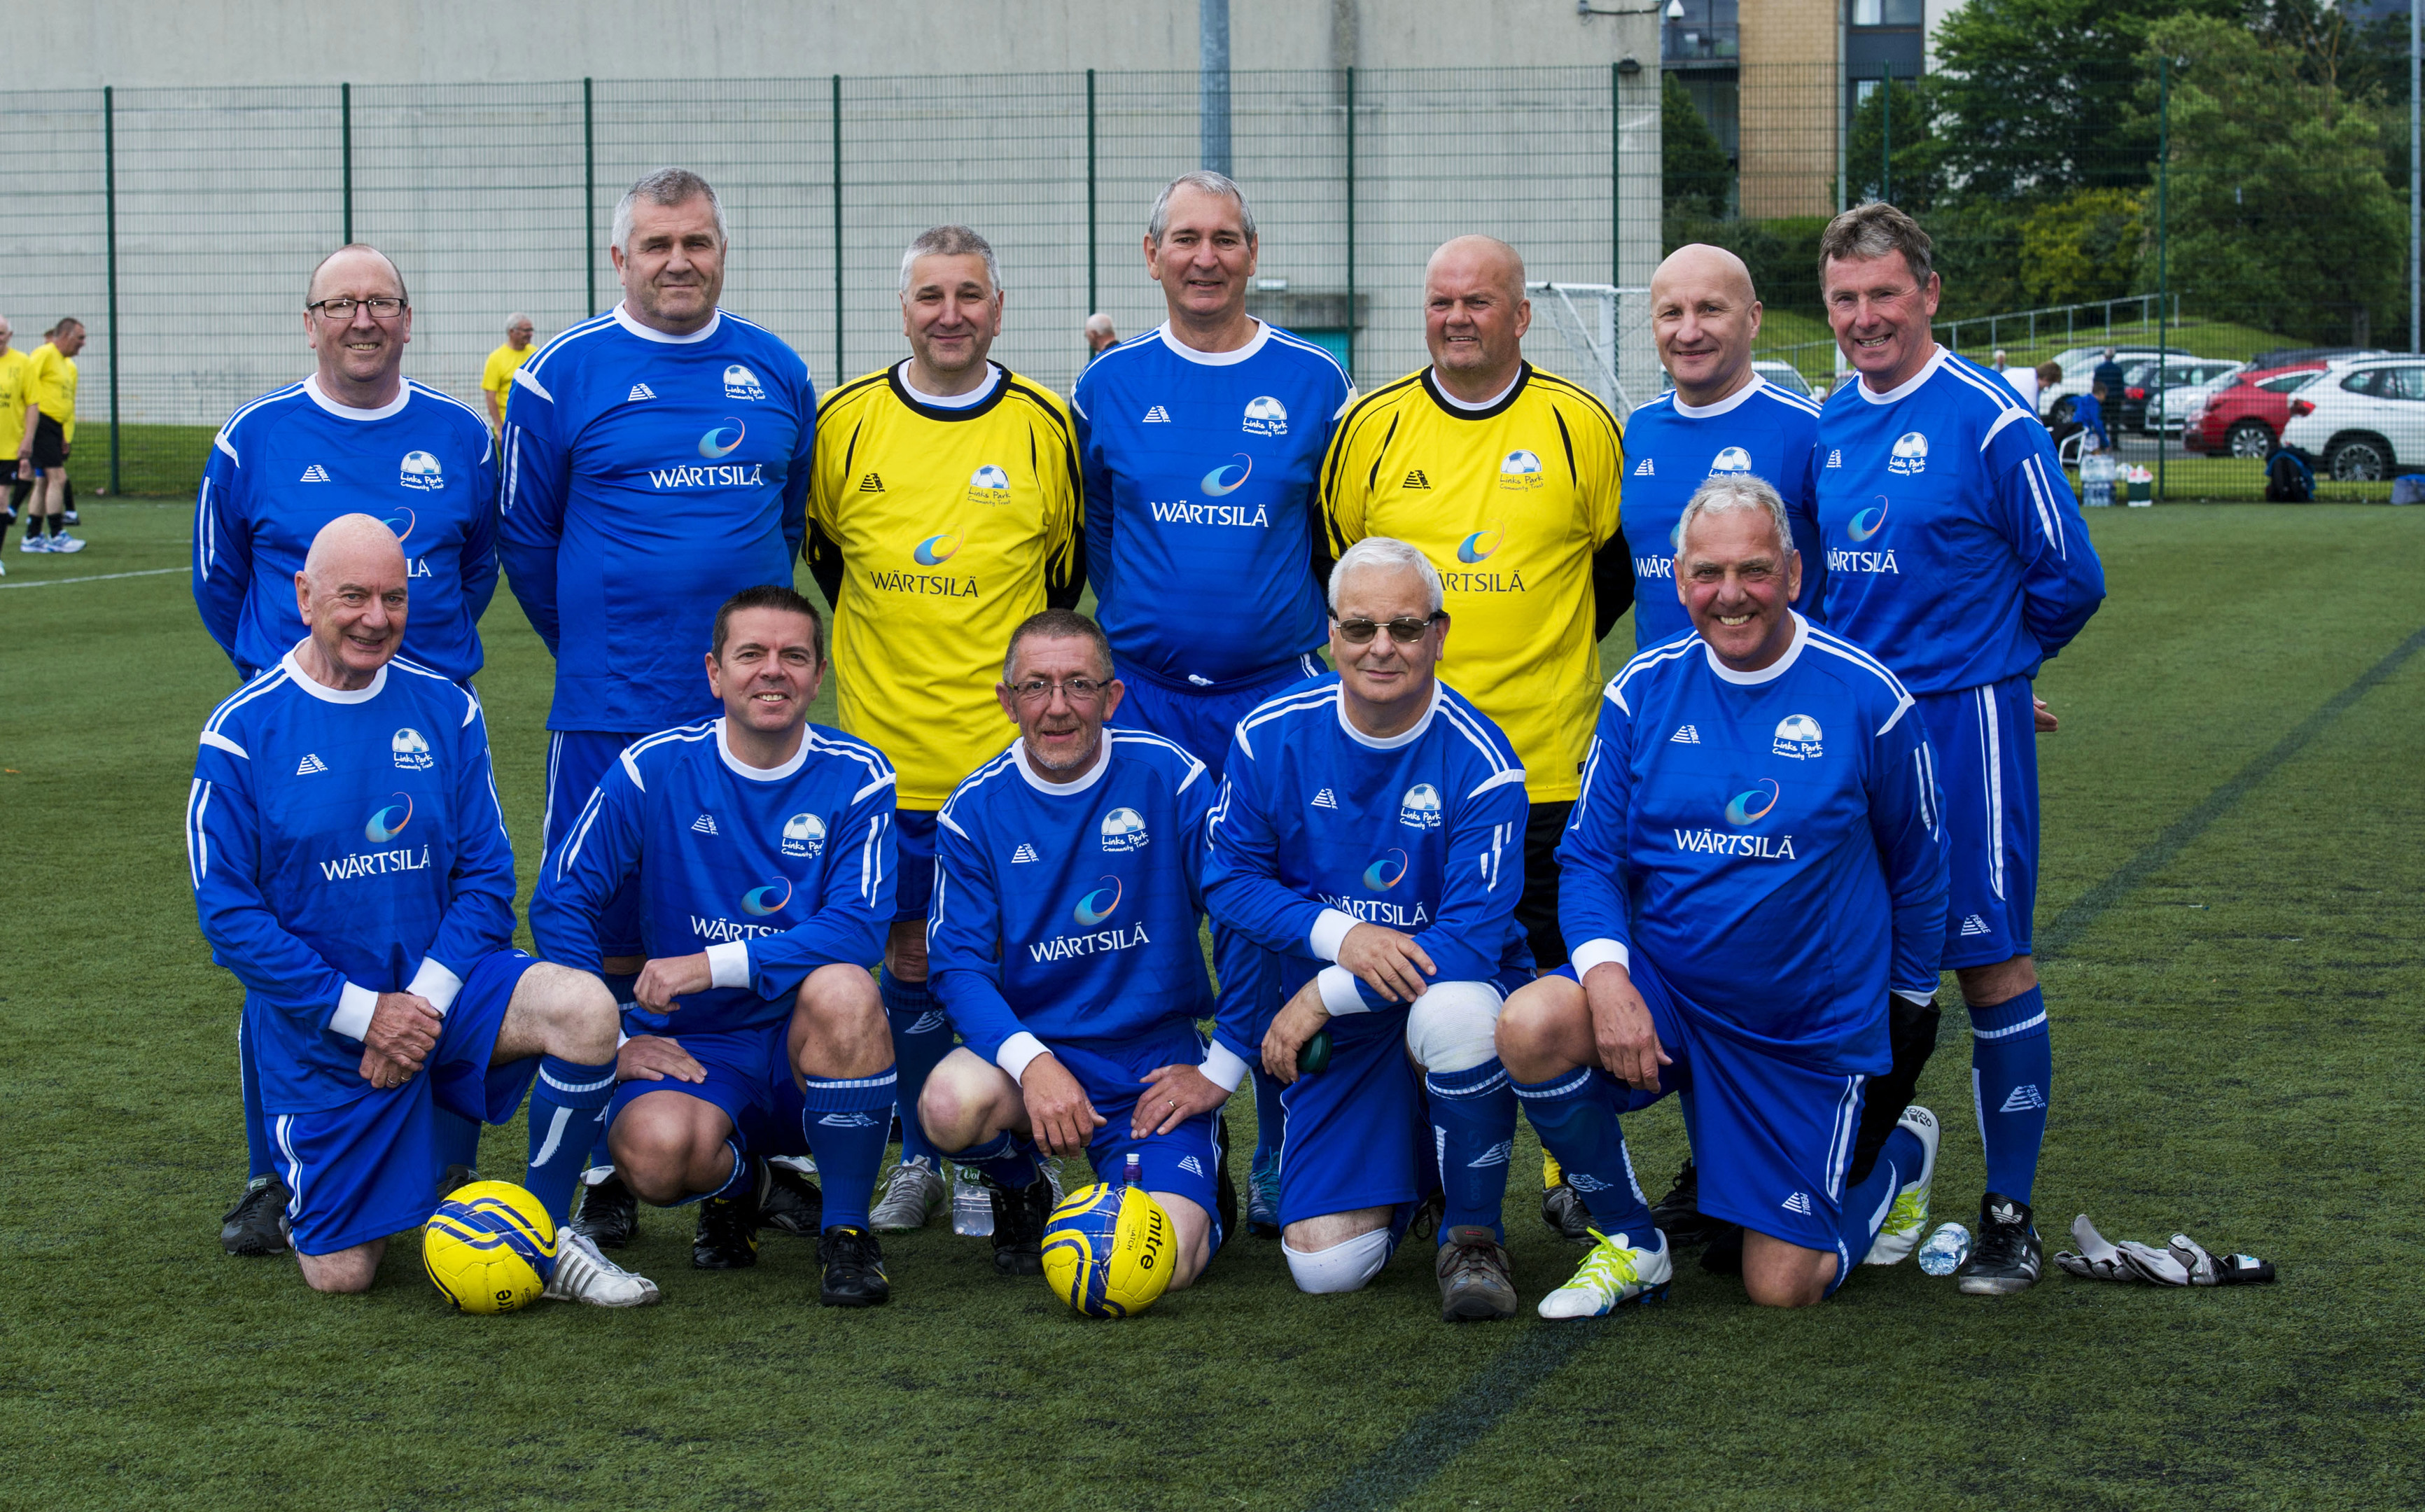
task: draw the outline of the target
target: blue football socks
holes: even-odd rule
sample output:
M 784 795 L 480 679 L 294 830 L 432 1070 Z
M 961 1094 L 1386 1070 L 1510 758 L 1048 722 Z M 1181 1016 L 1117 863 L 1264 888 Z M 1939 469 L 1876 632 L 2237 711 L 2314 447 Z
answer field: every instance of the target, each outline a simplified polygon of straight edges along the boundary
M 897 1086 L 896 1068 L 889 1066 L 872 1077 L 836 1079 L 804 1076 L 802 1127 L 817 1164 L 824 1193 L 823 1226 L 868 1227 L 874 1186 L 885 1155 Z
M 1014 1191 L 1022 1190 L 1043 1176 L 1034 1141 L 1006 1131 L 990 1140 L 950 1155 L 953 1161 L 974 1168 L 1004 1189 Z
M 1906 1128 L 1898 1128 L 1889 1135 L 1867 1178 L 1844 1193 L 1839 1213 L 1839 1265 L 1827 1289 L 1830 1295 L 1846 1281 L 1853 1269 L 1863 1263 L 1904 1182 L 1917 1180 L 1927 1156 L 1919 1136 Z
M 1558 1159 L 1566 1180 L 1582 1199 L 1598 1231 L 1612 1237 L 1622 1232 L 1635 1246 L 1646 1246 L 1656 1227 L 1631 1166 L 1620 1126 L 1625 1093 L 1614 1080 L 1591 1067 L 1580 1067 L 1542 1083 L 1513 1082 L 1513 1090 L 1545 1148 Z
M 601 973 L 602 979 L 616 1000 L 618 1016 L 633 1005 L 638 973 Z M 593 1167 L 610 1166 L 613 1161 L 608 1147 L 607 1123 L 602 1118 L 589 1155 L 589 1165 Z
M 1257 1134 L 1250 1169 L 1260 1170 L 1276 1166 L 1281 1151 L 1285 1128 L 1284 1086 L 1258 1063 L 1249 1068 L 1256 1110 Z
M 923 1159 L 939 1168 L 940 1155 L 919 1123 L 918 1103 L 926 1077 L 953 1047 L 953 1034 L 947 1016 L 926 983 L 899 980 L 887 971 L 879 979 L 879 991 L 890 1027 L 896 1056 L 897 1086 L 895 1105 L 902 1127 L 902 1160 Z
M 614 1057 L 594 1065 L 578 1064 L 554 1055 L 542 1055 L 528 1109 L 529 1155 L 524 1185 L 560 1223 L 570 1218 L 576 1184 L 618 1086 Z
M 263 1100 L 259 1072 L 249 1037 L 245 1035 L 239 1021 L 238 1044 L 241 1093 L 248 1156 L 248 1183 L 277 1174 Z
M 2034 988 L 1993 1007 L 1972 1007 L 1974 1101 L 1985 1159 L 1987 1190 L 2022 1203 L 2030 1204 L 2048 1118 L 2051 1074 L 2051 1050 L 2043 990 Z
M 1502 1209 L 1518 1108 L 1507 1071 L 1495 1055 L 1481 1065 L 1453 1072 L 1428 1072 L 1424 1081 L 1437 1144 L 1445 1200 L 1440 1234 L 1459 1226 L 1486 1226 L 1503 1243 Z

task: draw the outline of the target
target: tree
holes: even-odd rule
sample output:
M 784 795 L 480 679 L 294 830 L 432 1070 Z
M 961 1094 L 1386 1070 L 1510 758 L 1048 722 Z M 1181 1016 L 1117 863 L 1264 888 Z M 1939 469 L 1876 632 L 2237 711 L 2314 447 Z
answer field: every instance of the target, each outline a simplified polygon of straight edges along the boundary
M 1663 206 L 1670 214 L 1716 219 L 1726 214 L 1735 168 L 1676 73 L 1665 72 L 1662 87 L 1662 130 Z
M 2032 298 L 2040 304 L 2080 303 L 2123 297 L 2153 284 L 2152 270 L 2141 279 L 2142 245 L 2146 239 L 2145 197 L 2136 192 L 2092 187 L 2036 209 L 2023 224 L 2020 238 L 2022 279 Z

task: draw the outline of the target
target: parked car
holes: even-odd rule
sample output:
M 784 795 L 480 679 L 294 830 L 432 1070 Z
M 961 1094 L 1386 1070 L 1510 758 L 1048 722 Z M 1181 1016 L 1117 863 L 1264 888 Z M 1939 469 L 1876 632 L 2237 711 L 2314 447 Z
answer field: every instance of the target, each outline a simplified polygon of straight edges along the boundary
M 2347 481 L 2383 480 L 2425 468 L 2425 359 L 2411 357 L 2368 360 L 2332 368 L 2291 398 L 2281 442 L 2337 479 Z
M 2199 358 L 2177 352 L 2160 360 L 2154 358 L 2126 364 L 2124 394 L 2109 397 L 2107 408 L 2115 430 L 2148 431 L 2151 398 L 2158 401 L 2156 408 L 2160 414 L 2162 392 L 2175 387 L 2200 385 L 2236 374 L 2242 365 L 2234 361 Z
M 2398 355 L 2381 348 L 2340 346 L 2335 347 L 2280 348 L 2256 354 L 2249 363 L 2251 369 L 2276 369 L 2347 362 L 2351 360 Z
M 2095 369 L 2103 360 L 2104 346 L 2072 348 L 2062 352 L 2053 359 L 2063 371 L 2062 380 L 2042 390 L 2038 399 L 2041 415 L 2051 426 L 2069 421 L 2072 398 L 2090 392 Z M 2127 369 L 2135 362 L 2156 360 L 2164 354 L 2152 347 L 2117 347 L 2115 361 Z M 2104 407 L 2109 428 L 2112 428 L 2118 396 L 2109 394 Z
M 1755 360 L 1752 365 L 1756 373 L 1765 380 L 1787 393 L 1807 397 L 1813 394 L 1811 386 L 1792 364 L 1778 360 Z
M 2185 450 L 2194 453 L 2261 459 L 2272 452 L 2288 419 L 2291 397 L 2326 372 L 2321 362 L 2282 369 L 2246 371 L 2208 396 L 2203 408 L 2186 426 L 2182 439 Z

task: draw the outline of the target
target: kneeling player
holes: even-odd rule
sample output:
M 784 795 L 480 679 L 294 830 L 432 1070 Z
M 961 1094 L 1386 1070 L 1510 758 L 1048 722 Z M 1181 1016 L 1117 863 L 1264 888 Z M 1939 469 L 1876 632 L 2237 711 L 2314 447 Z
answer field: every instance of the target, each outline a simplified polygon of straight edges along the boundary
M 438 1110 L 494 1124 L 508 1122 L 530 1088 L 528 1188 L 558 1221 L 558 1257 L 545 1295 L 616 1307 L 655 1301 L 655 1285 L 613 1265 L 565 1224 L 587 1139 L 614 1089 L 615 1005 L 601 984 L 510 950 L 514 862 L 494 792 L 486 728 L 476 698 L 440 674 L 395 656 L 407 620 L 408 569 L 394 535 L 377 519 L 353 513 L 322 527 L 295 583 L 307 637 L 214 712 L 202 732 L 186 819 L 192 887 L 213 957 L 246 984 L 245 1037 L 254 1046 L 281 1176 L 291 1194 L 285 1220 L 307 1283 L 322 1292 L 361 1292 L 372 1284 L 390 1235 L 424 1223 L 438 1205 L 444 1155 Z
M 607 1136 L 618 1177 L 638 1197 L 663 1206 L 704 1201 L 693 1263 L 710 1270 L 752 1265 L 763 1198 L 774 1178 L 765 1157 L 812 1150 L 825 1181 L 820 1301 L 831 1307 L 883 1304 L 890 1286 L 867 1212 L 886 1143 L 896 1078 L 892 1045 L 871 973 L 892 906 L 892 768 L 874 748 L 806 721 L 826 668 L 822 621 L 812 604 L 786 586 L 745 588 L 718 610 L 705 670 L 724 717 L 650 734 L 627 748 L 602 780 L 552 857 L 530 911 L 535 937 L 549 957 L 593 973 L 601 968 L 601 922 L 625 880 L 636 876 L 648 960 L 638 978 Z
M 1280 955 L 1282 1007 L 1259 1045 L 1244 1043 L 1241 1025 L 1225 1012 L 1219 1037 L 1234 1057 L 1254 1054 L 1288 1086 L 1279 1199 L 1284 1256 L 1300 1289 L 1314 1293 L 1357 1291 L 1383 1266 L 1435 1180 L 1446 1187 L 1437 1269 L 1445 1321 L 1511 1316 L 1516 1299 L 1500 1216 L 1517 1110 L 1492 1040 L 1503 993 L 1531 976 L 1532 958 L 1514 911 L 1523 890 L 1526 774 L 1499 729 L 1436 676 L 1449 627 L 1437 571 L 1411 545 L 1376 536 L 1348 547 L 1330 576 L 1330 650 L 1340 670 L 1261 705 L 1240 725 L 1212 826 L 1206 890 L 1216 917 Z M 1331 1037 L 1327 1065 L 1300 1076 L 1300 1049 L 1319 1031 Z
M 1754 1302 L 1783 1307 L 1818 1303 L 1861 1261 L 1888 1264 L 1907 1253 L 1924 1223 L 1938 1131 L 1926 1108 L 1910 1107 L 1863 1182 L 1846 1188 L 1866 1080 L 1887 1070 L 1888 991 L 1923 1003 L 1934 994 L 1947 884 L 1932 753 L 1903 686 L 1867 653 L 1791 611 L 1801 574 L 1781 500 L 1765 481 L 1738 475 L 1704 483 L 1681 515 L 1676 581 L 1696 633 L 1638 654 L 1607 687 L 1580 800 L 1559 853 L 1571 963 L 1515 994 L 1499 1024 L 1499 1047 L 1529 1118 L 1589 1206 L 1600 1242 L 1570 1282 L 1539 1304 L 1543 1317 L 1596 1316 L 1666 1287 L 1672 1262 L 1630 1172 L 1617 1116 L 1671 1090 L 1681 1093 L 1704 1214 L 1744 1226 L 1743 1279 Z
M 1052 1198 L 1035 1151 L 1088 1154 L 1098 1173 L 1115 1177 L 1131 1152 L 1140 1156 L 1143 1183 L 1169 1214 L 1177 1241 L 1172 1290 L 1191 1285 L 1235 1224 L 1235 1190 L 1226 1165 L 1217 1115 L 1245 1067 L 1234 1059 L 1222 1084 L 1207 1078 L 1196 1022 L 1214 1010 L 1199 939 L 1204 827 L 1213 785 L 1203 764 L 1164 737 L 1103 727 L 1122 699 L 1102 631 L 1074 611 L 1045 610 L 1014 632 L 998 697 L 1020 732 L 1011 748 L 963 780 L 939 813 L 937 874 L 927 932 L 933 984 L 964 1041 L 930 1073 L 920 1102 L 921 1120 L 937 1148 L 979 1169 L 993 1197 L 995 1268 L 1004 1275 L 1036 1274 Z

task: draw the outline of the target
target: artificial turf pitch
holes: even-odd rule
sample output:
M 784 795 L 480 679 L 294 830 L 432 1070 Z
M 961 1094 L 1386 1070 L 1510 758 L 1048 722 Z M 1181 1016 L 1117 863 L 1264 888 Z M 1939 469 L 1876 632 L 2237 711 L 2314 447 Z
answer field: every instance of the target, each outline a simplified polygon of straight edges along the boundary
M 938 1229 L 885 1241 L 896 1300 L 875 1312 L 818 1309 L 811 1247 L 769 1232 L 755 1271 L 706 1275 L 687 1265 L 691 1214 L 648 1211 L 628 1261 L 665 1287 L 661 1306 L 625 1314 L 552 1304 L 503 1319 L 454 1316 L 424 1279 L 407 1235 L 364 1297 L 313 1296 L 288 1262 L 226 1258 L 216 1227 L 244 1174 L 232 1034 L 240 995 L 196 933 L 180 828 L 197 728 L 232 684 L 175 571 L 185 563 L 185 506 L 93 500 L 78 556 L 8 555 L 0 600 L 0 1505 L 35 1507 L 1341 1506 L 2383 1506 L 2420 1501 L 2419 1156 L 2425 788 L 2425 513 L 2358 507 L 2170 507 L 2094 517 L 2112 591 L 2101 615 L 2040 680 L 2064 728 L 2040 743 L 2047 843 L 2038 926 L 2059 1069 L 2037 1211 L 2050 1252 L 2083 1209 L 2111 1235 L 2160 1242 L 2175 1230 L 2278 1263 L 2278 1286 L 2192 1293 L 2050 1279 L 2015 1299 L 1969 1298 L 1910 1265 L 1865 1269 L 1820 1310 L 1767 1313 L 1686 1262 L 1667 1305 L 1598 1322 L 1545 1326 L 1529 1310 L 1578 1260 L 1536 1217 L 1535 1148 L 1521 1138 L 1506 1218 L 1525 1314 L 1501 1325 L 1441 1326 L 1427 1256 L 1403 1252 L 1365 1294 L 1296 1295 L 1273 1243 L 1237 1238 L 1196 1288 L 1124 1325 L 1073 1321 L 1036 1281 L 995 1279 L 986 1245 Z M 548 658 L 502 592 L 481 684 L 526 894 L 536 861 Z M 1953 1008 L 1920 1096 L 1945 1121 L 1935 1217 L 1974 1221 L 1981 1176 L 1961 1013 Z M 1683 1152 L 1679 1121 L 1665 1106 L 1629 1123 L 1654 1197 Z M 519 1173 L 520 1126 L 488 1134 L 484 1168 Z

